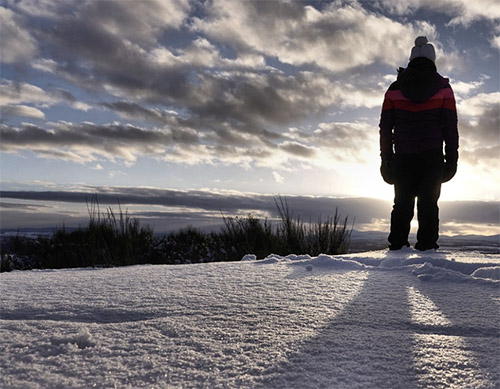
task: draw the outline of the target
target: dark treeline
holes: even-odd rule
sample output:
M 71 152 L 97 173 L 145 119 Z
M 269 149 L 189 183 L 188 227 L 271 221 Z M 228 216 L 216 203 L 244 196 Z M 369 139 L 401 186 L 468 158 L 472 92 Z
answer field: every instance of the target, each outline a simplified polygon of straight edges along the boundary
M 280 197 L 274 198 L 279 217 L 278 221 L 274 223 L 256 218 L 249 214 L 244 217 L 230 217 L 222 216 L 224 223 L 219 232 L 206 232 L 190 227 L 158 237 L 153 235 L 153 229 L 148 226 L 141 226 L 139 220 L 133 217 L 119 205 L 118 214 L 108 207 L 104 213 L 100 209 L 96 195 L 87 204 L 89 215 L 89 224 L 75 231 L 68 232 L 64 227 L 55 232 L 52 236 L 32 238 L 20 236 L 11 237 L 2 242 L 0 271 L 86 267 L 108 267 L 141 264 L 175 264 L 223 261 L 238 261 L 246 254 L 254 254 L 259 258 L 263 258 L 272 253 L 281 255 L 296 254 L 309 254 L 313 256 L 321 254 L 341 254 L 347 252 L 352 230 L 348 225 L 348 217 L 341 217 L 336 209 L 334 215 L 324 220 L 320 219 L 306 223 L 290 211 L 286 199 Z

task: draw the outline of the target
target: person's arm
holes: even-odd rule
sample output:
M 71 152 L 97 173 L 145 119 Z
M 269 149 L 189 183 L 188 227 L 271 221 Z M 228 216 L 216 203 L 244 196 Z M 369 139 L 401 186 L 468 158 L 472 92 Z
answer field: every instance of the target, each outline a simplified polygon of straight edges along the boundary
M 455 98 L 452 88 L 448 86 L 445 90 L 445 93 L 443 101 L 442 114 L 442 126 L 445 145 L 445 167 L 442 182 L 447 182 L 453 178 L 457 170 L 459 141 L 458 128 L 458 122 Z
M 379 132 L 380 136 L 381 167 L 380 168 L 381 174 L 385 182 L 393 185 L 392 170 L 393 148 L 393 138 L 394 116 L 394 108 L 393 103 L 386 92 L 384 99 L 379 126 L 380 130 Z

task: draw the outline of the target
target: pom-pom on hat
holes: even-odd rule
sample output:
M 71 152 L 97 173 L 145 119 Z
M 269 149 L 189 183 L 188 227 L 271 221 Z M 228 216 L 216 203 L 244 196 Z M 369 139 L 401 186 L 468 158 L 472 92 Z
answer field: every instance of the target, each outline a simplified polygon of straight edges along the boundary
M 424 57 L 429 59 L 435 63 L 436 55 L 435 50 L 433 45 L 429 43 L 425 36 L 420 36 L 415 39 L 415 46 L 411 49 L 410 61 L 418 57 Z

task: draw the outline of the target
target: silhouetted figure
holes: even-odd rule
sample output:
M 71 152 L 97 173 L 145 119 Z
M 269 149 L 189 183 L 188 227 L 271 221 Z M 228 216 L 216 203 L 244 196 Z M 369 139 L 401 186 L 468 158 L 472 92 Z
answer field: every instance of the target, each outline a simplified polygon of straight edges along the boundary
M 407 69 L 399 68 L 397 79 L 386 92 L 382 110 L 380 124 L 381 173 L 384 180 L 395 187 L 395 195 L 392 213 L 390 234 L 388 238 L 391 250 L 397 250 L 409 245 L 408 238 L 414 210 L 415 198 L 417 198 L 418 226 L 416 249 L 420 250 L 437 249 L 439 222 L 438 201 L 441 189 L 441 183 L 449 181 L 456 174 L 458 155 L 458 136 L 456 107 L 454 95 L 448 79 L 438 74 L 434 61 L 436 57 L 434 48 L 423 35 L 415 39 L 415 45 L 411 51 L 410 59 Z M 445 146 L 443 155 L 443 141 Z

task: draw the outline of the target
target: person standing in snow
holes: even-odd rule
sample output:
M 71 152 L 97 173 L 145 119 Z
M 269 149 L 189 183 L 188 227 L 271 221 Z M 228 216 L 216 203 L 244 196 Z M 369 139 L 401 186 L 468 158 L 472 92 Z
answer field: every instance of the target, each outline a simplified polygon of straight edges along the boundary
M 385 95 L 380 122 L 381 173 L 384 181 L 395 186 L 394 206 L 391 215 L 391 225 L 389 237 L 389 249 L 396 250 L 409 246 L 408 238 L 416 197 L 417 201 L 418 230 L 415 248 L 421 251 L 438 248 L 439 213 L 438 202 L 442 183 L 449 181 L 456 174 L 458 157 L 458 135 L 456 106 L 453 91 L 447 79 L 438 74 L 435 64 L 436 56 L 434 46 L 423 36 L 418 36 L 415 41 L 407 68 L 399 68 L 397 80 L 391 84 Z

